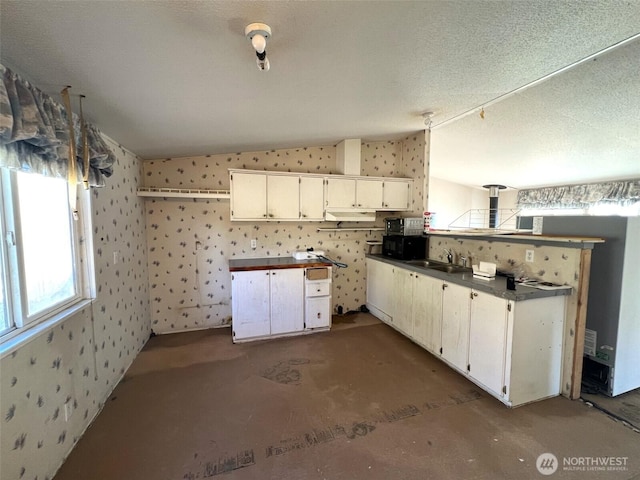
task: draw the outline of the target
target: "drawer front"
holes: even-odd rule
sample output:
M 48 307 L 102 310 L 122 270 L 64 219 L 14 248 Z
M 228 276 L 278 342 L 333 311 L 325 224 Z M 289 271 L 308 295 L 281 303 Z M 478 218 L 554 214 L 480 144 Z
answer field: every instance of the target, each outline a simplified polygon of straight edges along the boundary
M 331 324 L 331 297 L 328 296 L 321 297 L 307 298 L 305 306 L 305 325 L 306 329 L 329 327 Z
M 307 282 L 305 285 L 306 293 L 305 291 L 306 297 L 314 297 L 325 296 L 330 295 L 330 290 L 331 284 L 328 282 Z

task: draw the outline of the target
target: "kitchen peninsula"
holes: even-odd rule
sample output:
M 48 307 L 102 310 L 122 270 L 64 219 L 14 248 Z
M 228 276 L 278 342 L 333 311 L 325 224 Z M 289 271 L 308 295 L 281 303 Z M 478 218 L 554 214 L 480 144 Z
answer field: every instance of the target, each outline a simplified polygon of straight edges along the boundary
M 229 261 L 229 270 L 232 274 L 232 327 L 234 343 L 244 341 L 305 334 L 329 330 L 331 325 L 331 301 L 332 267 L 330 263 L 317 259 L 297 259 L 290 257 L 269 257 L 265 258 L 233 259 Z

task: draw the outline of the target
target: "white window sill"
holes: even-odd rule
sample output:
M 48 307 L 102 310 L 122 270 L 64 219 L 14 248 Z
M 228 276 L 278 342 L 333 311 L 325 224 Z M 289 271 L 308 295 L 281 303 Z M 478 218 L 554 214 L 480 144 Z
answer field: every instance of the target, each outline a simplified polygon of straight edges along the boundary
M 0 341 L 0 359 L 4 358 L 49 330 L 62 323 L 91 304 L 92 299 L 84 299 L 53 315 L 49 318 L 36 324 L 36 325 L 18 329 L 6 334 Z

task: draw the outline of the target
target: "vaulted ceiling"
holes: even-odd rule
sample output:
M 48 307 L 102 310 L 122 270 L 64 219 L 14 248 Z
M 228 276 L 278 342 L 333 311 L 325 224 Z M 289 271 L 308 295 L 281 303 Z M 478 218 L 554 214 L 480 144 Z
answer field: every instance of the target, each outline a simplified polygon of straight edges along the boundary
M 425 128 L 422 113 L 433 110 L 432 175 L 464 184 L 502 183 L 516 187 L 640 177 L 638 156 L 640 40 L 600 57 L 604 68 L 588 68 L 588 62 L 494 105 L 488 105 L 494 99 L 640 32 L 640 2 L 634 1 L 334 1 L 95 1 L 1 1 L 0 6 L 0 60 L 54 96 L 66 85 L 72 85 L 74 93 L 86 95 L 85 113 L 102 131 L 145 159 L 334 144 L 342 139 L 393 140 Z M 266 47 L 272 70 L 263 73 L 256 68 L 255 53 L 243 30 L 251 22 L 267 22 L 274 32 Z M 484 121 L 477 114 L 459 115 L 487 104 Z M 444 122 L 458 116 L 459 120 L 437 127 Z

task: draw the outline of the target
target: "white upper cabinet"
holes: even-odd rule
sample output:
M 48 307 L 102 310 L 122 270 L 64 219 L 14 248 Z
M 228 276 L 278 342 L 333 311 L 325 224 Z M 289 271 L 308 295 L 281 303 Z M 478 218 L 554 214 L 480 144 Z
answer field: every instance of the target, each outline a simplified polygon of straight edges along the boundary
M 300 216 L 300 182 L 299 177 L 295 176 L 273 175 L 267 175 L 267 219 L 290 220 L 298 220 Z
M 322 221 L 324 217 L 324 178 L 320 177 L 316 177 L 300 176 L 300 220 L 311 221 Z
M 256 173 L 247 173 L 233 172 L 231 175 L 231 220 L 263 220 L 267 219 L 267 178 L 266 174 Z
M 413 184 L 413 180 L 401 180 L 395 181 L 389 180 L 385 180 L 383 186 L 383 194 L 382 209 L 397 211 L 410 209 L 411 197 L 411 188 Z
M 327 209 L 352 209 L 356 208 L 356 178 L 348 178 L 332 177 L 327 179 L 326 204 Z
M 271 172 L 230 169 L 231 201 L 231 221 L 324 221 L 325 210 L 387 210 L 400 211 L 409 209 L 412 179 L 391 179 L 337 175 L 308 174 L 284 172 Z
M 383 208 L 383 181 L 380 179 L 370 179 L 367 178 L 363 179 L 358 179 L 356 183 L 356 208 L 379 210 Z

